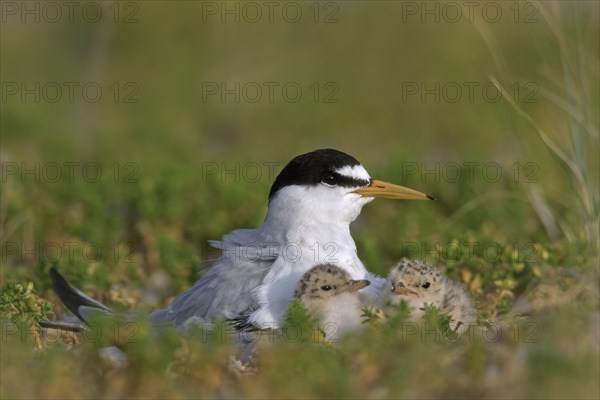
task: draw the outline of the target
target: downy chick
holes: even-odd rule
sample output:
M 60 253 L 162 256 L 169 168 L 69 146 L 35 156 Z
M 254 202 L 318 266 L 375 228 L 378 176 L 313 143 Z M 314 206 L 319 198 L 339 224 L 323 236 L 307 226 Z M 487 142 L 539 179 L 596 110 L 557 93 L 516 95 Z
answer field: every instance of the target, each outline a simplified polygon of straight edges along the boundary
M 332 264 L 321 264 L 312 268 L 303 275 L 296 288 L 295 296 L 308 310 L 319 318 L 327 340 L 334 341 L 338 339 L 341 333 L 350 330 L 356 330 L 361 326 L 362 304 L 358 291 L 370 284 L 370 280 L 353 280 L 350 274 L 344 270 Z
M 420 319 L 424 314 L 423 308 L 425 304 L 435 305 L 442 313 L 451 316 L 450 329 L 462 333 L 468 329 L 468 325 L 475 324 L 477 319 L 475 311 L 471 301 L 461 285 L 440 273 L 435 267 L 423 261 L 402 259 L 390 272 L 388 278 L 391 288 L 391 302 L 396 304 L 403 300 L 407 302 L 411 310 L 411 314 L 414 319 Z

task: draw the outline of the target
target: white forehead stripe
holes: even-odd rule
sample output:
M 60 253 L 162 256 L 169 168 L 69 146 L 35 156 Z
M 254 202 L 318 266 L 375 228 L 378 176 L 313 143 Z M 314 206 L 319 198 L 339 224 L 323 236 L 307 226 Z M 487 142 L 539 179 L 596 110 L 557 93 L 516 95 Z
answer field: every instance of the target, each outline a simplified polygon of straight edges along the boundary
M 343 166 L 345 167 L 335 169 L 335 173 L 336 172 L 343 176 L 349 177 L 354 179 L 367 180 L 371 179 L 368 173 L 365 168 L 361 165 L 356 165 L 354 166 Z

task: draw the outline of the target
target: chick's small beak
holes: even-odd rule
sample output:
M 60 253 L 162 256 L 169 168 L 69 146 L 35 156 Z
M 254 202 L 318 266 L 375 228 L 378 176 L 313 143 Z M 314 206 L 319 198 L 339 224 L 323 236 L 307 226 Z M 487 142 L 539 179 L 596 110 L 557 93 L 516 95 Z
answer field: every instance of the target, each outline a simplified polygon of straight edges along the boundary
M 403 283 L 399 282 L 398 284 L 392 284 L 391 288 L 391 292 L 397 295 L 417 295 L 417 293 L 405 287 Z
M 351 282 L 350 280 L 348 287 L 345 291 L 348 292 L 354 292 L 364 288 L 365 287 L 370 285 L 370 281 L 368 280 L 352 280 Z
M 403 199 L 426 200 L 436 200 L 433 197 L 418 191 L 408 188 L 390 183 L 371 179 L 369 186 L 362 187 L 353 191 L 353 193 L 359 194 L 365 197 L 379 197 L 393 199 Z

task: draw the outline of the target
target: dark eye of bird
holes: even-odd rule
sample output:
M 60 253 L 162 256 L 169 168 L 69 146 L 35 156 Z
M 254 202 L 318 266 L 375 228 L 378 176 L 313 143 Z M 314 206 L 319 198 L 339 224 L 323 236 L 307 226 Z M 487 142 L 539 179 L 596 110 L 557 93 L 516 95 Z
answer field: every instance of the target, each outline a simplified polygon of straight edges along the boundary
M 334 173 L 326 173 L 328 174 L 324 175 L 322 182 L 329 185 L 334 185 L 336 184 L 338 179 L 336 174 Z
M 321 290 L 328 291 L 332 289 L 333 288 L 329 285 L 323 285 L 325 286 L 321 286 Z
M 428 282 L 424 282 L 426 283 L 422 284 L 422 287 L 426 289 L 430 287 L 430 283 Z

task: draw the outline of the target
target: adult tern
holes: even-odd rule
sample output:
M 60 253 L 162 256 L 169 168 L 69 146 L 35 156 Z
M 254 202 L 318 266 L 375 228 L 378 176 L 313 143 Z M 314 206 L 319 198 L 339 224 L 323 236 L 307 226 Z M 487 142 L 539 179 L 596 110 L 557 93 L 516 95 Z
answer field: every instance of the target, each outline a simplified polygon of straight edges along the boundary
M 355 157 L 333 149 L 320 149 L 296 157 L 285 166 L 275 179 L 269 194 L 269 208 L 263 224 L 255 229 L 239 229 L 225 235 L 221 241 L 212 241 L 210 245 L 222 250 L 222 256 L 193 286 L 181 294 L 165 309 L 154 312 L 150 317 L 154 324 L 172 323 L 183 328 L 188 321 L 210 322 L 220 319 L 235 319 L 247 314 L 248 322 L 259 328 L 279 327 L 284 320 L 288 306 L 293 299 L 296 286 L 306 272 L 317 264 L 332 264 L 347 272 L 353 280 L 369 280 L 370 285 L 361 290 L 361 294 L 375 301 L 388 291 L 385 279 L 369 273 L 359 258 L 354 240 L 351 236 L 349 226 L 359 215 L 363 206 L 376 198 L 431 200 L 432 197 L 412 189 L 373 179 Z M 72 286 L 54 285 L 59 296 L 71 311 L 78 315 L 81 306 L 89 307 L 92 300 L 86 297 L 78 304 L 76 294 L 83 294 L 77 290 L 61 294 L 61 290 Z

